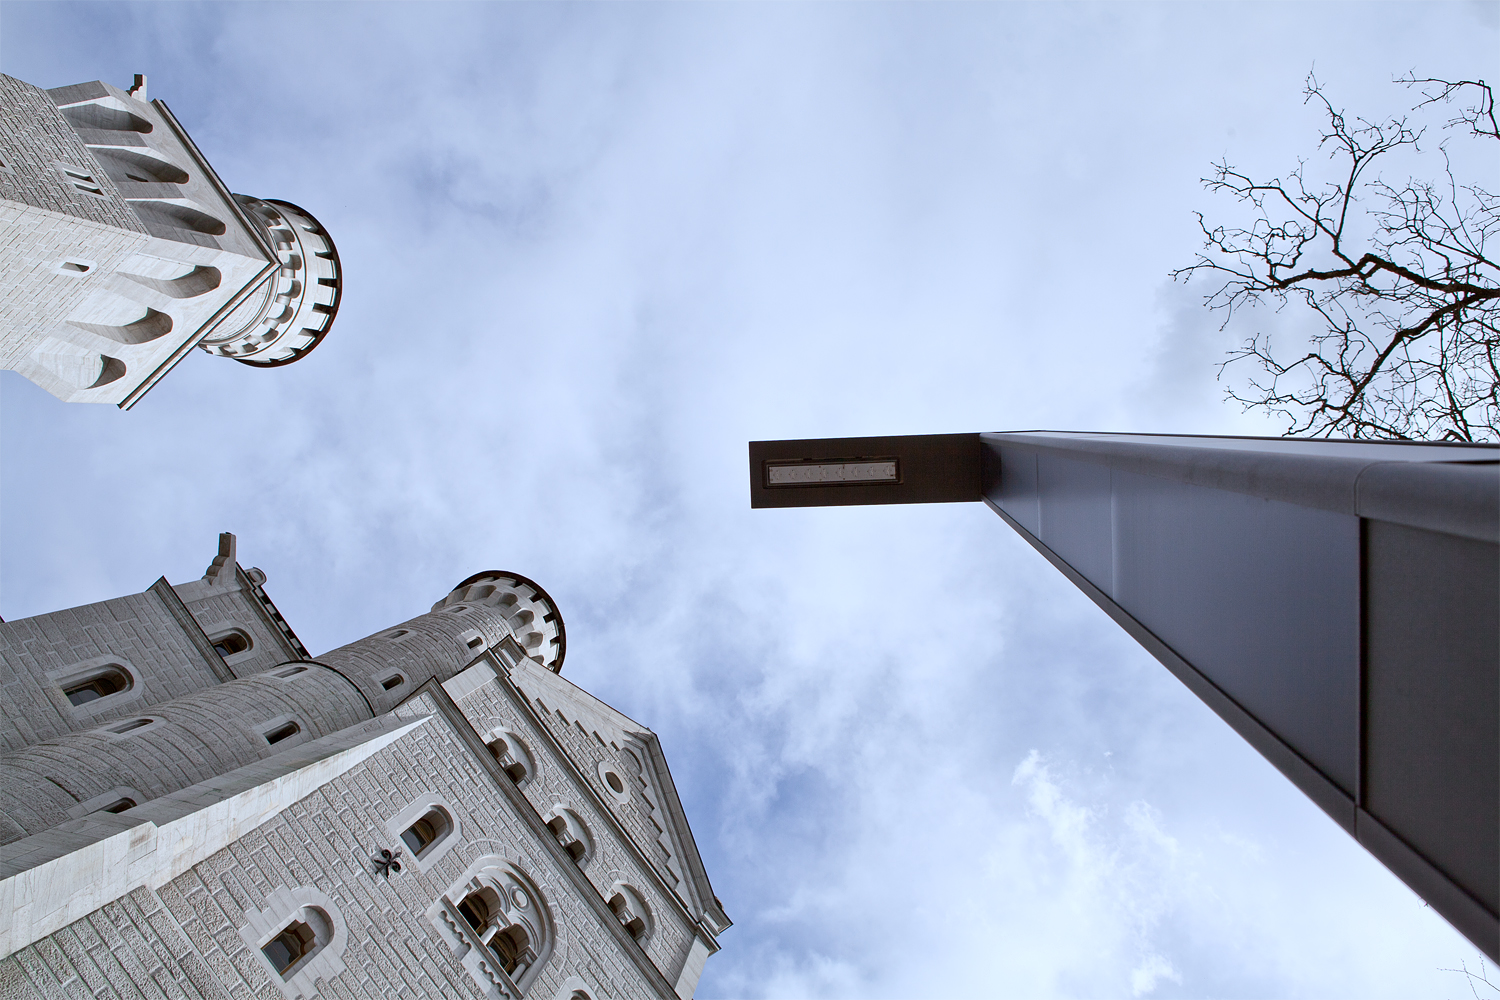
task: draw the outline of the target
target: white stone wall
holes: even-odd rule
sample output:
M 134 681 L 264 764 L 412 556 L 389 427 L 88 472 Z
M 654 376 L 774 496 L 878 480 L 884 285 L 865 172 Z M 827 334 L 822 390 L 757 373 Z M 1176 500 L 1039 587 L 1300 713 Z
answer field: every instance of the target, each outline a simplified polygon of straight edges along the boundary
M 0 623 L 0 750 L 11 751 L 74 731 L 90 729 L 218 683 L 213 665 L 190 639 L 156 593 L 147 592 L 7 623 Z M 114 707 L 84 712 L 73 712 L 59 686 L 46 678 L 49 672 L 86 660 L 107 655 L 123 657 L 142 678 L 139 695 Z
M 635 887 L 646 900 L 655 920 L 655 930 L 643 949 L 668 980 L 675 981 L 690 948 L 693 931 L 682 904 L 663 891 L 663 884 L 640 864 L 635 853 L 605 815 L 608 811 L 618 823 L 628 812 L 600 784 L 594 765 L 601 760 L 615 758 L 593 733 L 585 734 L 574 725 L 561 723 L 553 711 L 548 719 L 551 739 L 534 720 L 549 709 L 538 703 L 535 713 L 523 709 L 497 680 L 477 688 L 458 703 L 476 732 L 483 736 L 499 728 L 509 729 L 528 743 L 537 762 L 537 773 L 521 790 L 538 814 L 545 816 L 556 805 L 567 804 L 584 822 L 595 841 L 595 852 L 582 869 L 601 896 L 607 898 L 616 880 Z M 577 766 L 571 766 L 553 748 L 553 740 L 560 736 L 564 751 Z M 622 777 L 631 773 L 617 763 Z
M 450 728 L 432 723 L 395 743 L 153 894 L 141 889 L 0 962 L 0 997 L 133 997 L 126 980 L 148 986 L 148 996 L 281 998 L 282 994 L 238 930 L 283 887 L 314 886 L 331 899 L 348 931 L 341 974 L 316 984 L 321 996 L 348 998 L 478 998 L 483 996 L 423 914 L 477 858 L 501 856 L 529 876 L 542 892 L 557 929 L 556 945 L 527 996 L 550 1000 L 566 980 L 577 976 L 598 1000 L 658 996 L 596 910 L 555 867 L 559 863 Z M 384 821 L 408 800 L 433 791 L 457 809 L 461 841 L 427 872 L 412 866 L 386 880 L 375 875 L 368 859 L 379 846 L 392 846 Z M 425 696 L 402 710 L 416 715 L 434 710 Z M 158 995 L 148 985 L 168 983 Z
M 428 680 L 444 681 L 458 673 L 511 634 L 503 616 L 489 608 L 470 606 L 461 611 L 444 610 L 428 613 L 316 657 L 349 678 L 371 702 L 377 713 L 392 710 Z M 381 681 L 398 672 L 405 682 L 387 691 Z
M 217 685 L 141 711 L 139 716 L 154 719 L 154 724 L 118 736 L 104 727 L 60 737 L 0 756 L 0 844 L 42 833 L 69 818 L 70 809 L 124 786 L 139 793 L 138 804 L 184 788 L 270 756 L 305 741 L 338 732 L 372 716 L 364 700 L 335 672 L 312 664 L 288 679 L 266 674 Z M 262 733 L 268 722 L 285 718 L 295 719 L 302 731 L 296 737 L 271 745 Z
M 594 999 L 669 996 L 693 945 L 694 920 L 676 885 L 647 775 L 620 752 L 634 723 L 529 660 L 521 659 L 502 609 L 471 605 L 445 607 L 325 654 L 293 677 L 275 670 L 221 683 L 203 658 L 190 626 L 153 592 L 0 626 L 8 680 L 36 700 L 53 665 L 99 651 L 124 652 L 146 680 L 140 702 L 109 713 L 109 722 L 135 714 L 152 717 L 151 725 L 123 735 L 93 727 L 44 739 L 20 718 L 7 724 L 17 747 L 0 759 L 0 844 L 31 838 L 0 853 L 0 878 L 39 845 L 58 859 L 74 857 L 56 836 L 95 819 L 54 827 L 83 804 L 127 786 L 151 801 L 186 788 L 219 788 L 236 767 L 269 767 L 289 744 L 266 744 L 264 724 L 281 716 L 297 717 L 306 739 L 370 726 L 371 711 L 424 722 L 325 783 L 197 865 L 187 860 L 147 888 L 139 888 L 0 961 L 0 999 L 72 997 L 252 997 L 278 1000 L 289 995 L 254 943 L 279 901 L 314 892 L 335 906 L 341 936 L 338 960 L 319 964 L 318 995 L 351 998 L 487 997 L 426 914 L 481 859 L 501 858 L 536 884 L 549 909 L 557 938 L 526 997 L 551 1000 L 566 983 L 581 984 Z M 229 621 L 253 636 L 257 650 L 273 650 L 277 642 L 234 577 L 232 537 L 203 581 L 178 588 L 188 612 L 210 632 Z M 369 861 L 380 848 L 400 848 L 398 813 L 425 795 L 448 805 L 458 828 L 440 853 L 382 880 Z M 480 744 L 502 726 L 527 742 L 537 769 L 519 796 Z M 605 901 L 620 882 L 633 886 L 650 908 L 654 931 L 638 947 L 630 943 Z M 540 822 L 558 806 L 566 806 L 586 825 L 594 850 L 580 867 L 566 857 Z M 556 704 L 533 698 L 508 680 L 507 668 L 544 677 Z M 604 761 L 632 785 L 625 796 L 612 795 L 598 772 Z M 133 830 L 130 811 L 102 816 L 106 827 Z M 414 693 L 428 681 L 449 682 L 436 693 Z M 390 691 L 380 683 L 394 671 L 404 680 Z M 94 902 L 63 913 L 67 920 Z
M 111 227 L 145 235 L 146 229 L 127 206 L 124 198 L 109 177 L 97 177 L 102 196 L 87 195 L 66 181 L 54 168 L 55 160 L 86 168 L 93 166 L 93 157 L 46 91 L 4 74 L 0 74 L 0 169 L 0 198 Z
M 155 893 L 143 887 L 62 930 L 0 962 L 0 996 L 8 1000 L 39 1000 L 93 998 L 171 998 L 175 1000 L 228 1000 L 229 996 Z
M 294 659 L 302 659 L 273 625 L 269 623 L 255 596 L 244 589 L 207 588 L 197 591 L 201 596 L 193 597 L 194 591 L 180 585 L 175 589 L 193 618 L 210 639 L 229 629 L 239 629 L 252 641 L 252 648 L 243 653 L 230 656 L 225 663 L 235 677 L 252 676 Z

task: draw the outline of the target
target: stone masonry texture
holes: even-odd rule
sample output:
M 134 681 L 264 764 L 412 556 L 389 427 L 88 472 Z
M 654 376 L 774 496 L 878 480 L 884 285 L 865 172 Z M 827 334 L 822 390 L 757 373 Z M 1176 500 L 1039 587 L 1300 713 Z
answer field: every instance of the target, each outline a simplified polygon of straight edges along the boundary
M 463 899 L 466 874 L 480 869 L 517 871 L 533 885 L 550 919 L 552 939 L 525 983 L 526 999 L 669 997 L 694 945 L 729 926 L 715 904 L 707 914 L 688 889 L 684 858 L 675 856 L 660 774 L 643 748 L 650 733 L 514 651 L 519 650 L 502 611 L 475 605 L 439 609 L 306 661 L 292 658 L 257 595 L 218 576 L 176 588 L 192 620 L 172 615 L 158 586 L 142 594 L 0 625 L 6 697 L 19 706 L 0 719 L 0 880 L 44 856 L 49 830 L 94 830 L 131 830 L 129 808 L 103 823 L 68 822 L 125 787 L 146 802 L 181 791 L 210 802 L 217 781 L 248 766 L 275 775 L 285 747 L 327 735 L 345 739 L 378 717 L 426 721 L 303 792 L 202 860 L 140 885 L 52 932 L 20 940 L 0 962 L 0 998 L 252 998 L 274 1000 L 299 995 L 346 998 L 501 998 L 497 980 L 480 976 L 433 914 Z M 254 943 L 253 923 L 293 918 L 264 915 L 298 892 L 320 894 L 343 928 L 335 963 L 300 987 L 281 981 Z M 102 657 L 127 659 L 142 688 L 130 701 L 88 718 L 71 718 L 57 671 Z M 383 878 L 370 861 L 382 849 L 403 849 L 397 821 L 409 804 L 439 802 L 454 822 L 439 852 Z M 646 901 L 651 933 L 634 941 L 609 909 L 609 899 L 623 883 Z M 574 862 L 544 824 L 565 808 L 586 828 L 592 851 Z M 501 730 L 524 745 L 532 773 L 518 787 L 486 747 Z M 254 648 L 217 664 L 204 658 L 205 639 L 231 627 L 245 631 Z M 300 733 L 281 747 L 266 741 L 266 725 L 296 719 Z M 599 775 L 604 767 L 623 777 L 629 793 L 611 792 Z M 137 718 L 150 721 L 124 733 L 110 730 Z M 87 880 L 87 869 L 55 876 Z

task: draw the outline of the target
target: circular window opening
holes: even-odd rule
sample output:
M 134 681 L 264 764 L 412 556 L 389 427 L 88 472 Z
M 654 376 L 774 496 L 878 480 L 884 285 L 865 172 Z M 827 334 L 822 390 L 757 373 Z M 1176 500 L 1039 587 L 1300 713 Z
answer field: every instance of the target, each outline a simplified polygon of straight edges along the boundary
M 597 762 L 596 773 L 598 778 L 613 799 L 623 805 L 631 800 L 631 788 L 628 781 L 617 769 L 617 764 L 611 760 Z

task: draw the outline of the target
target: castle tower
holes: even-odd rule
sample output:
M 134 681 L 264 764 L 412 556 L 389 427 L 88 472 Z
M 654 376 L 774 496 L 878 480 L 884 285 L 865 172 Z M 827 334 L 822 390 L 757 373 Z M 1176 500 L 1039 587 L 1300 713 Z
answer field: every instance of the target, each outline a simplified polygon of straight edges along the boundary
M 162 100 L 148 101 L 144 76 L 126 92 L 99 80 L 45 91 L 0 73 L 0 288 L 0 365 L 18 372 L 64 401 L 113 403 L 127 410 L 195 346 L 215 355 L 262 367 L 285 365 L 306 355 L 326 336 L 340 303 L 341 273 L 334 242 L 311 215 L 293 204 L 231 194 Z
M 560 1000 L 628 996 L 689 999 L 728 919 L 713 894 L 655 734 L 560 677 L 567 646 L 562 618 L 552 598 L 532 580 L 499 570 L 474 575 L 418 617 L 313 658 L 266 595 L 264 572 L 239 567 L 234 537 L 226 534 L 203 579 L 174 587 L 163 578 L 141 594 L 0 625 L 0 996 L 33 998 L 98 995 L 113 983 L 153 981 L 168 994 L 195 997 L 433 996 Z

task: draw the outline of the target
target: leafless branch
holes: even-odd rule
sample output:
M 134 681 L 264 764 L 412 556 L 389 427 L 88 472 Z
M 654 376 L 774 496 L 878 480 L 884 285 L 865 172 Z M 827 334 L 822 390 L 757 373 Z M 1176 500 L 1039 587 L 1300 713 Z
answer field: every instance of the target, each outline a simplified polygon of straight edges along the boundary
M 1458 183 L 1446 143 L 1454 138 L 1498 141 L 1492 91 L 1483 81 L 1420 79 L 1409 73 L 1395 82 L 1423 89 L 1411 115 L 1458 100 L 1473 99 L 1439 127 L 1446 136 L 1436 149 L 1443 162 L 1435 178 L 1389 183 L 1375 171 L 1384 156 L 1421 156 L 1426 127 L 1404 115 L 1379 122 L 1349 117 L 1330 102 L 1317 78 L 1308 75 L 1304 100 L 1320 105 L 1329 122 L 1317 145 L 1335 167 L 1328 179 L 1318 179 L 1305 159 L 1282 178 L 1257 180 L 1223 160 L 1203 182 L 1211 193 L 1228 195 L 1247 209 L 1251 221 L 1238 226 L 1211 225 L 1199 214 L 1205 247 L 1192 265 L 1172 272 L 1174 279 L 1218 279 L 1204 302 L 1223 313 L 1226 327 L 1246 305 L 1299 306 L 1321 326 L 1301 356 L 1285 357 L 1266 334 L 1256 333 L 1230 354 L 1219 373 L 1248 361 L 1253 374 L 1226 389 L 1228 398 L 1286 419 L 1286 433 L 1412 439 L 1493 440 L 1500 436 L 1500 265 L 1489 256 L 1489 245 L 1500 233 L 1500 199 L 1478 184 Z
M 1466 963 L 1462 962 L 1459 969 L 1444 968 L 1437 970 L 1460 974 L 1466 977 L 1466 981 L 1475 1000 L 1495 1000 L 1495 997 L 1500 997 L 1500 984 L 1491 981 L 1488 977 L 1488 970 L 1483 960 L 1481 960 L 1479 973 L 1467 969 Z M 1476 987 L 1482 983 L 1492 992 L 1492 996 L 1481 996 L 1478 992 Z

